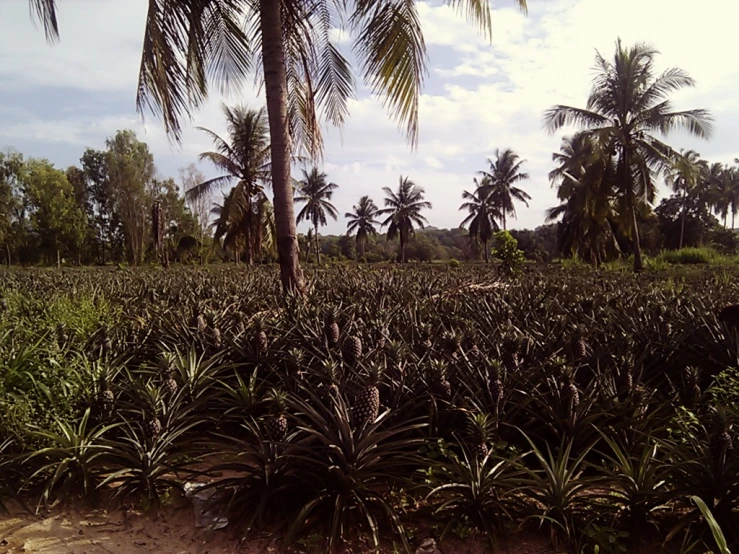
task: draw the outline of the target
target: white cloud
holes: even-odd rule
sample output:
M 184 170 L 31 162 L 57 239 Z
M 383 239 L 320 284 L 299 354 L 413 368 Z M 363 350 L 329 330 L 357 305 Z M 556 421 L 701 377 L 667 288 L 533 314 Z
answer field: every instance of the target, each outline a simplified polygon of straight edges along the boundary
M 382 186 L 396 187 L 399 174 L 407 175 L 424 188 L 435 209 L 427 215 L 434 226 L 455 227 L 463 217 L 458 212 L 461 190 L 470 189 L 475 171 L 482 169 L 495 148 L 511 147 L 525 159 L 531 179 L 523 185 L 533 197 L 530 208 L 520 207 L 517 226 L 533 227 L 543 222 L 544 210 L 557 202 L 546 176 L 551 167 L 551 152 L 559 148 L 560 136 L 548 136 L 542 129 L 542 112 L 556 102 L 583 106 L 589 89 L 595 49 L 610 57 L 618 35 L 627 43 L 646 40 L 660 49 L 658 68 L 679 66 L 697 78 L 697 88 L 679 93 L 674 99 L 677 108 L 705 107 L 714 110 L 717 118 L 715 140 L 703 143 L 677 134 L 671 140 L 677 146 L 693 147 L 712 160 L 730 162 L 739 152 L 739 100 L 733 92 L 739 87 L 739 68 L 733 62 L 733 27 L 739 15 L 739 6 L 720 0 L 707 0 L 698 7 L 683 0 L 623 0 L 615 4 L 596 0 L 554 0 L 531 3 L 528 18 L 511 7 L 495 10 L 490 43 L 449 7 L 419 2 L 419 10 L 431 56 L 428 86 L 420 102 L 420 139 L 417 151 L 412 151 L 377 99 L 362 94 L 350 103 L 351 116 L 341 135 L 334 129 L 325 129 L 327 148 L 324 169 L 341 187 L 334 197 L 341 215 L 367 193 L 382 205 Z M 34 116 L 33 106 L 6 104 L 0 108 L 0 145 L 35 142 L 49 146 L 49 158 L 54 160 L 54 144 L 102 147 L 104 139 L 120 128 L 133 128 L 150 146 L 162 170 L 176 176 L 176 168 L 196 160 L 198 153 L 211 147 L 206 135 L 194 129 L 197 124 L 225 134 L 217 94 L 198 112 L 184 134 L 182 148 L 172 148 L 157 121 L 148 116 L 144 127 L 133 110 L 146 0 L 68 0 L 60 4 L 62 40 L 51 48 L 29 21 L 26 1 L 0 2 L 0 91 L 22 91 L 48 87 L 128 98 L 128 103 L 115 113 L 94 117 L 81 101 L 78 109 L 57 112 L 53 118 Z M 255 91 L 248 89 L 226 100 L 258 105 L 263 101 Z M 335 29 L 331 34 L 345 46 L 350 40 L 346 31 Z M 329 226 L 329 232 L 341 232 L 346 226 L 342 220 Z M 49 92 L 48 107 L 56 101 Z

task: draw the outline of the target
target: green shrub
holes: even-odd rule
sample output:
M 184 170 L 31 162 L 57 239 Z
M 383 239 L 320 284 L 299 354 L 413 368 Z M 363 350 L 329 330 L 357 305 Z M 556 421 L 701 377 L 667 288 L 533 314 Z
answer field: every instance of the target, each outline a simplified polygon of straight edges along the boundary
M 493 256 L 501 262 L 501 271 L 504 273 L 511 273 L 515 271 L 524 263 L 525 259 L 524 252 L 518 248 L 518 241 L 507 231 L 499 231 L 494 234 L 494 241 L 495 247 L 493 250 Z
M 447 263 L 450 268 L 456 268 L 460 267 L 460 263 L 457 259 L 453 258 L 451 258 Z
M 718 260 L 719 256 L 713 249 L 702 247 L 692 247 L 674 251 L 663 251 L 657 259 L 670 264 L 707 264 L 712 263 Z

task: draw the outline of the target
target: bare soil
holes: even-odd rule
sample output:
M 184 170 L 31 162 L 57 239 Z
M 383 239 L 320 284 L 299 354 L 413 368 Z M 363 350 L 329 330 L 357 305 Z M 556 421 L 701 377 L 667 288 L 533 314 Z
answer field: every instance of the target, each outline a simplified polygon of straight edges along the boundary
M 232 526 L 216 531 L 195 528 L 192 506 L 169 507 L 157 516 L 147 515 L 128 507 L 109 511 L 70 507 L 53 510 L 38 516 L 20 510 L 0 517 L 0 554 L 36 553 L 41 554 L 136 554 L 151 553 L 174 554 L 264 554 L 280 552 L 278 540 L 271 538 L 244 540 Z M 507 544 L 509 554 L 556 554 L 545 538 L 531 535 L 518 535 Z M 482 554 L 490 551 L 489 544 L 475 539 L 462 540 L 451 538 L 439 545 L 436 554 Z M 370 551 L 369 546 L 355 546 L 346 548 L 346 554 L 362 554 Z M 289 552 L 312 554 L 325 550 L 295 546 Z M 421 544 L 423 537 L 414 542 Z

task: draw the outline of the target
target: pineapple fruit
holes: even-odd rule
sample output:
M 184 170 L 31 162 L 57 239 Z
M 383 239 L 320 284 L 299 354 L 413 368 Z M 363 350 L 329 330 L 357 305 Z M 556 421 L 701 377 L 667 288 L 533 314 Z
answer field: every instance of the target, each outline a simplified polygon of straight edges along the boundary
M 379 415 L 380 399 L 380 393 L 377 385 L 379 381 L 381 373 L 380 367 L 375 364 L 371 364 L 369 371 L 369 378 L 366 386 L 364 386 L 355 399 L 354 412 L 358 424 L 371 423 L 375 421 Z
M 470 451 L 475 460 L 482 462 L 489 453 L 488 443 L 490 439 L 492 423 L 490 417 L 484 413 L 477 413 L 469 416 L 468 426 L 470 441 Z
M 288 430 L 288 421 L 286 415 L 286 406 L 287 396 L 285 392 L 273 388 L 268 399 L 271 406 L 271 415 L 265 420 L 265 431 L 270 440 L 279 441 L 284 439 Z
M 337 321 L 338 315 L 338 309 L 333 308 L 327 312 L 324 331 L 327 341 L 330 346 L 335 346 L 339 343 L 340 335 L 340 329 Z

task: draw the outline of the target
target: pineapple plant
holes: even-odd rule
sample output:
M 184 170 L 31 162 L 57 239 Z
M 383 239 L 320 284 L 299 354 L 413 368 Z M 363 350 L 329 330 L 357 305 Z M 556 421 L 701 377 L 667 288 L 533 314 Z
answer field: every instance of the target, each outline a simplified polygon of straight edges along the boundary
M 356 335 L 352 335 L 347 338 L 344 347 L 344 358 L 351 364 L 356 364 L 360 359 L 362 355 L 363 347 L 361 338 Z
M 260 357 L 265 355 L 268 349 L 269 343 L 265 328 L 265 321 L 261 318 L 257 318 L 255 324 L 255 334 L 253 340 L 254 349 L 258 357 Z
M 566 367 L 562 369 L 563 377 L 563 397 L 568 399 L 570 410 L 573 410 L 579 406 L 580 398 L 579 390 L 575 380 L 575 372 L 570 368 Z
M 442 360 L 431 360 L 429 367 L 429 376 L 431 393 L 445 400 L 450 400 L 452 395 L 452 390 L 451 385 L 447 378 L 448 366 L 446 362 Z
M 363 387 L 357 396 L 353 407 L 356 420 L 359 425 L 366 423 L 371 423 L 375 421 L 379 415 L 380 399 L 378 384 L 382 371 L 379 365 L 375 364 L 370 365 L 367 384 Z
M 490 416 L 484 413 L 469 414 L 468 425 L 468 432 L 470 443 L 470 451 L 474 459 L 480 462 L 485 459 L 489 452 L 488 443 L 491 437 L 492 422 Z
M 283 391 L 274 388 L 270 393 L 268 399 L 270 406 L 271 415 L 265 420 L 265 433 L 271 440 L 278 441 L 285 439 L 288 429 L 288 421 L 286 416 L 287 394 Z
M 500 406 L 504 397 L 504 370 L 499 361 L 493 360 L 491 364 L 489 375 L 488 387 L 495 406 Z
M 177 393 L 179 386 L 177 382 L 174 378 L 174 373 L 173 369 L 176 362 L 176 357 L 174 353 L 166 351 L 161 354 L 161 389 L 164 396 L 172 397 Z
M 163 400 L 161 391 L 151 383 L 147 383 L 142 390 L 143 395 L 142 402 L 144 406 L 143 413 L 144 417 L 143 428 L 146 436 L 153 440 L 161 434 L 163 427 L 162 423 L 160 419 L 160 415 L 163 411 L 165 406 Z
M 162 425 L 158 417 L 154 414 L 150 414 L 144 421 L 144 430 L 147 437 L 151 439 L 155 439 L 161 434 L 162 430 Z
M 731 411 L 719 405 L 718 407 L 712 408 L 707 417 L 709 423 L 705 426 L 709 430 L 710 436 L 710 448 L 714 457 L 718 458 L 727 452 L 731 452 L 734 448 L 733 441 L 733 418 Z
M 296 375 L 300 373 L 304 355 L 302 350 L 295 348 L 289 348 L 285 360 L 287 372 L 291 375 Z
M 701 379 L 700 370 L 695 367 L 687 367 L 684 372 L 684 389 L 683 393 L 684 397 L 683 403 L 689 408 L 694 408 L 700 400 L 702 394 L 700 384 Z
M 513 370 L 517 368 L 519 361 L 520 346 L 518 340 L 512 336 L 508 336 L 502 342 L 500 350 L 501 361 L 503 362 L 504 367 L 509 370 Z
M 221 348 L 223 344 L 221 330 L 214 326 L 211 330 L 211 336 L 213 344 L 217 348 Z
M 111 389 L 107 378 L 105 375 L 101 375 L 99 379 L 97 395 L 97 403 L 101 413 L 106 416 L 111 415 L 115 407 L 115 396 Z
M 332 308 L 327 313 L 325 322 L 324 331 L 329 346 L 334 346 L 338 345 L 340 338 L 340 330 L 337 319 L 338 319 L 338 309 Z
M 195 326 L 198 334 L 203 335 L 206 333 L 208 326 L 206 319 L 203 313 L 197 313 L 195 320 Z

